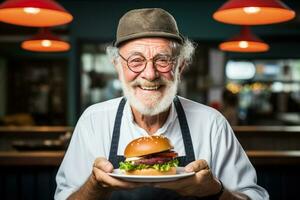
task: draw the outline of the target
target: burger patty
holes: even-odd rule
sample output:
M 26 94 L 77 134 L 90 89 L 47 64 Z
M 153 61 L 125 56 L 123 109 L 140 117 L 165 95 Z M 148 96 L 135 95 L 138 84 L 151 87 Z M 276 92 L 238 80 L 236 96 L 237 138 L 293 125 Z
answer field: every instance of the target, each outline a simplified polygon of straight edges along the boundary
M 146 164 L 147 165 L 162 164 L 167 162 L 173 160 L 173 158 L 167 157 L 153 157 L 151 158 L 143 159 L 135 161 L 134 160 L 134 165 Z

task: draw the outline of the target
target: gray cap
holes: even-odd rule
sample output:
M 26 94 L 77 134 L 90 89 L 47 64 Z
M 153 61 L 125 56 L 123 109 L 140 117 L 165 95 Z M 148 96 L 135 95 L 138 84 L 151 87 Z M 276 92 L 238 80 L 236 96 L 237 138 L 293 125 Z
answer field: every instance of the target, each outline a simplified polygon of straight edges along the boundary
M 114 43 L 115 46 L 119 46 L 123 42 L 139 38 L 150 37 L 159 37 L 172 39 L 176 40 L 180 43 L 182 43 L 184 39 L 180 34 L 178 29 L 177 24 L 174 18 L 171 14 L 164 10 L 160 8 L 147 8 L 143 9 L 139 9 L 131 10 L 124 14 L 119 21 L 116 37 L 116 41 Z

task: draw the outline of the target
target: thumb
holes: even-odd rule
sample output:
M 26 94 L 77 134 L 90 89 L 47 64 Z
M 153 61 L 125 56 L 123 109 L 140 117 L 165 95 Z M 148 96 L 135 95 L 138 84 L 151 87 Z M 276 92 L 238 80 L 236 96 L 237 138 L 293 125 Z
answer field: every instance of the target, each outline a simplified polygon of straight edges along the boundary
M 201 160 L 196 160 L 190 163 L 185 167 L 185 171 L 188 172 L 194 172 L 192 171 L 197 172 L 201 170 L 208 169 L 209 169 L 209 167 L 206 161 L 207 160 L 199 159 Z
M 109 173 L 107 172 L 112 172 L 113 170 L 113 165 L 105 158 L 100 157 L 96 159 L 93 166 L 102 170 L 103 171 Z
M 191 163 L 189 163 L 189 164 L 184 167 L 186 168 L 184 168 L 186 172 L 193 172 L 194 170 L 193 164 Z

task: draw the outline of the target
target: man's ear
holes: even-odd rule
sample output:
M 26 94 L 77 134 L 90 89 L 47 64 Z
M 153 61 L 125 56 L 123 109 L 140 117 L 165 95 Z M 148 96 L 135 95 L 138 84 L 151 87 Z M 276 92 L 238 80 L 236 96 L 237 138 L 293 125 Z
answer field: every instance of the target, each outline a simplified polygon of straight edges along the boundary
M 117 73 L 119 73 L 119 69 L 118 62 L 116 59 L 114 59 L 111 61 Z
M 186 64 L 185 60 L 184 62 L 183 60 L 179 66 L 179 72 L 181 75 L 184 70 L 186 65 Z

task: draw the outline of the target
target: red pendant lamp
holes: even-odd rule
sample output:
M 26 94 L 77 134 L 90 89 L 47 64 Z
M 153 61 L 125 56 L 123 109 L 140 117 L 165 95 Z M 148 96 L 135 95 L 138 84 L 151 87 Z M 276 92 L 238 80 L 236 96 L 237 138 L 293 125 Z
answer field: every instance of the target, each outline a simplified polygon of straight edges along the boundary
M 72 21 L 73 17 L 69 12 L 64 9 L 61 5 L 52 0 L 7 0 L 0 5 L 0 21 L 7 23 L 24 26 L 39 27 L 46 27 L 60 25 L 68 23 Z
M 264 52 L 269 50 L 269 45 L 265 43 L 260 39 L 258 37 L 251 33 L 250 28 L 247 26 L 243 26 L 241 30 L 240 34 L 232 38 L 227 41 L 220 44 L 219 47 L 222 51 L 239 52 L 249 53 L 250 52 Z
M 292 10 L 280 0 L 229 0 L 224 4 L 213 14 L 213 18 L 217 21 L 230 24 L 243 25 L 262 25 L 269 24 L 278 23 L 290 20 L 295 17 L 295 12 Z
M 26 50 L 30 51 L 41 52 L 59 52 L 68 51 L 70 48 L 70 44 L 60 39 L 56 36 L 55 36 L 46 28 L 42 28 L 38 33 L 38 34 L 33 37 L 33 38 L 22 42 L 21 47 Z

